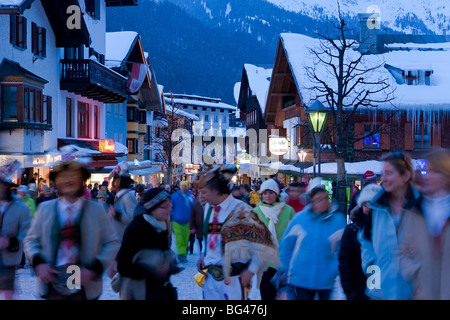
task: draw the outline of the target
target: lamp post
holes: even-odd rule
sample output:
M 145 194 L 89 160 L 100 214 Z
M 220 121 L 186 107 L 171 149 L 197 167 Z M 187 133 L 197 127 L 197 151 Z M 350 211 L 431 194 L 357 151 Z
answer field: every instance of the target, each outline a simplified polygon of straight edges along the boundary
M 327 120 L 329 111 L 320 101 L 316 100 L 312 106 L 305 110 L 308 120 L 310 127 L 314 134 L 313 163 L 313 177 L 316 178 L 316 167 L 315 169 L 316 161 L 316 147 L 318 150 L 318 174 L 320 177 L 320 142 L 324 127 Z
M 297 151 L 297 156 L 302 165 L 301 168 L 301 173 L 304 173 L 304 163 L 306 156 L 306 152 L 305 152 L 303 147 Z

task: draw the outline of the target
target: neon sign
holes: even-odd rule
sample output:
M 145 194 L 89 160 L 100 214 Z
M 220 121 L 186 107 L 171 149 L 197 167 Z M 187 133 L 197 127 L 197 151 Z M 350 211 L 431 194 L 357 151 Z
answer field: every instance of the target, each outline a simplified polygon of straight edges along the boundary
M 115 151 L 115 141 L 112 139 L 103 139 L 99 140 L 99 151 L 103 153 L 114 153 Z

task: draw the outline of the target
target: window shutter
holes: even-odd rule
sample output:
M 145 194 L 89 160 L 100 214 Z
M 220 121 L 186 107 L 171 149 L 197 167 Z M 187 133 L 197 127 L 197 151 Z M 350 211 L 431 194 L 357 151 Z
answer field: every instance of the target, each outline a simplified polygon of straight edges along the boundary
M 51 96 L 47 96 L 47 117 L 46 121 L 48 124 L 52 124 L 52 98 Z
M 22 48 L 27 48 L 27 19 L 24 17 L 20 17 L 21 23 L 21 30 L 20 28 L 18 29 L 22 31 Z
M 41 51 L 41 55 L 44 57 L 46 57 L 46 30 L 45 28 L 41 28 L 42 36 L 42 41 L 41 46 L 42 44 Z
M 32 51 L 33 53 L 38 54 L 38 32 L 36 24 L 34 22 L 31 24 L 32 28 Z
M 13 45 L 17 45 L 17 15 L 10 15 L 10 41 Z

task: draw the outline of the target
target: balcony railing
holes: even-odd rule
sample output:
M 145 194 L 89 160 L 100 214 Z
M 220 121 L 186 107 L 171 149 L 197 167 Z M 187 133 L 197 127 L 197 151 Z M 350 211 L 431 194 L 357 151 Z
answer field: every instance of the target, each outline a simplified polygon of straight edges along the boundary
M 76 60 L 61 60 L 62 69 L 61 76 L 61 89 L 66 90 L 106 103 L 116 103 L 123 102 L 127 96 L 126 91 L 127 79 L 121 75 L 115 72 L 95 61 L 88 59 L 80 59 Z

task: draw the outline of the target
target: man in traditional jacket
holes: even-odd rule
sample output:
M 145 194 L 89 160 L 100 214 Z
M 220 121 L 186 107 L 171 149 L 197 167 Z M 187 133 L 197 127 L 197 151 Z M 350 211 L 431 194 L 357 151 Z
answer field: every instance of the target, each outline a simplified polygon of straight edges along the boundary
M 262 275 L 269 265 L 278 265 L 277 251 L 271 239 L 270 233 L 265 225 L 261 221 L 253 210 L 251 206 L 231 196 L 230 187 L 231 177 L 238 169 L 233 165 L 222 165 L 214 168 L 200 175 L 199 179 L 194 184 L 206 200 L 204 225 L 203 233 L 205 240 L 204 250 L 197 264 L 198 271 L 206 276 L 203 287 L 203 296 L 205 300 L 246 300 L 249 291 L 253 276 L 257 274 L 257 286 L 259 287 Z

